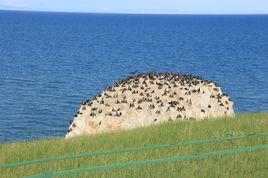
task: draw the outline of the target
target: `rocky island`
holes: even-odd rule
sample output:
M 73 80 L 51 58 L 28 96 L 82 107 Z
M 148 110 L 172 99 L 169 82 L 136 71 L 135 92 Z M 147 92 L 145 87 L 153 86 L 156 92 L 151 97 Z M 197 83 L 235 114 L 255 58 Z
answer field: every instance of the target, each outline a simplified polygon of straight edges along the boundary
M 215 83 L 190 74 L 172 73 L 148 73 L 130 76 L 117 82 L 112 86 L 107 88 L 92 99 L 82 102 L 81 106 L 69 128 L 68 132 L 65 137 L 70 138 L 75 136 L 125 130 L 152 125 L 168 121 L 195 119 L 214 118 L 226 116 L 234 116 L 233 102 L 228 95 L 222 93 L 221 88 Z

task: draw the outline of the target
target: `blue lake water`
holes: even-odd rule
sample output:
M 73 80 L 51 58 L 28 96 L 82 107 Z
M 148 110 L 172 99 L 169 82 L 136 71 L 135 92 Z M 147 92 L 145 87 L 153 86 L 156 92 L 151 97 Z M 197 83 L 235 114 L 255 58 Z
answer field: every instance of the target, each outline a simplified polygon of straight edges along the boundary
M 112 84 L 118 79 L 126 76 L 137 69 L 139 72 L 158 71 L 162 72 L 167 71 L 192 73 L 214 81 L 220 85 L 223 91 L 231 96 L 235 103 L 235 109 L 236 113 L 268 110 L 268 15 L 222 16 L 216 15 L 212 16 L 202 15 L 134 15 L 112 14 L 90 14 L 0 11 L 0 137 L 0 141 L 28 140 L 53 136 L 63 136 L 67 131 L 69 124 L 80 105 L 81 100 L 89 99 L 106 87 Z

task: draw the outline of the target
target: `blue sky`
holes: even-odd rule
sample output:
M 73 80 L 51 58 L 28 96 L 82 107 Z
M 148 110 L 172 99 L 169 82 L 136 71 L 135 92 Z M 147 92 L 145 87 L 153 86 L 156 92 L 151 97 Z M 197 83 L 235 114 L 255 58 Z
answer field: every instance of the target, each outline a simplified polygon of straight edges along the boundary
M 0 0 L 0 9 L 13 10 L 24 10 L 43 11 L 76 12 L 92 12 L 115 13 L 143 13 L 178 14 L 268 14 L 268 0 Z

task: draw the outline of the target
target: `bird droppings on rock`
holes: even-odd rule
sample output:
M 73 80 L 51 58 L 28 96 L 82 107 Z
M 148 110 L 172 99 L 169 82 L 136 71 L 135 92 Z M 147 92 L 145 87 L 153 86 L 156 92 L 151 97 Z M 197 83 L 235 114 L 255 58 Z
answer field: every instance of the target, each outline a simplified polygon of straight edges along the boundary
M 112 86 L 107 88 L 91 100 L 87 100 L 81 103 L 81 106 L 69 128 L 66 138 L 70 138 L 76 136 L 118 131 L 125 130 L 156 124 L 167 121 L 200 119 L 209 118 L 213 118 L 225 116 L 234 116 L 233 103 L 229 96 L 221 92 L 220 87 L 215 83 L 190 74 L 170 73 L 148 73 L 144 74 L 133 75 L 118 81 Z

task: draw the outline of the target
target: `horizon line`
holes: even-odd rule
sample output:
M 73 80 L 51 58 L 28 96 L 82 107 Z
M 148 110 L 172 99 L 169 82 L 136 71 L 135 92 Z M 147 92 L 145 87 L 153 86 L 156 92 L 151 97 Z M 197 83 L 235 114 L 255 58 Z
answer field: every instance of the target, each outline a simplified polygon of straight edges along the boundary
M 86 14 L 121 14 L 138 15 L 268 15 L 268 13 L 186 13 L 188 12 L 182 13 L 162 13 L 144 12 L 108 12 L 92 11 L 88 12 L 78 11 L 62 11 L 44 10 L 33 10 L 15 9 L 1 9 L 0 7 L 0 11 L 8 11 L 25 12 L 37 12 L 54 13 L 69 13 Z

